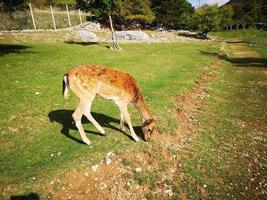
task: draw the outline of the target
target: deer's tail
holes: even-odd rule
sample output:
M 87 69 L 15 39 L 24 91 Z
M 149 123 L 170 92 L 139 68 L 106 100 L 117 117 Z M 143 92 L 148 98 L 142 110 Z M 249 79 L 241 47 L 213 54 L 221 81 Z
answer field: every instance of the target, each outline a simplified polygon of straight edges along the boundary
M 62 84 L 63 90 L 62 89 L 62 94 L 64 97 L 64 99 L 68 99 L 69 95 L 68 97 L 68 88 L 70 87 L 69 84 L 68 78 L 68 74 L 65 74 L 63 78 Z

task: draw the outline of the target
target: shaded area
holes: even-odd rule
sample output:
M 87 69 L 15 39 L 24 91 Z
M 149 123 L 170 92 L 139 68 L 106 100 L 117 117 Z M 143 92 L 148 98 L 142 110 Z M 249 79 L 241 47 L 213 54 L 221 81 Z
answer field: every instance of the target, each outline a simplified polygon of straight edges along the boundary
M 39 200 L 40 199 L 38 195 L 35 193 L 31 193 L 27 195 L 20 195 L 16 196 L 12 195 L 10 198 L 10 200 Z
M 22 51 L 28 48 L 32 48 L 31 47 L 24 45 L 7 44 L 6 44 L 0 44 L 0 56 L 4 56 L 5 54 L 16 53 L 25 53 Z
M 226 41 L 226 43 L 233 44 L 253 44 L 253 42 L 246 41 L 240 40 L 235 40 L 231 41 Z
M 247 67 L 267 67 L 267 59 L 265 58 L 248 57 L 242 58 L 234 58 L 230 57 L 227 55 L 221 55 L 217 53 L 212 52 L 208 52 L 200 50 L 201 54 L 202 54 L 210 56 L 215 56 L 222 60 L 224 60 L 231 63 L 236 66 Z
M 48 115 L 50 121 L 52 122 L 56 122 L 62 125 L 61 133 L 67 137 L 78 143 L 83 144 L 85 143 L 79 138 L 77 138 L 69 134 L 70 129 L 71 130 L 78 130 L 72 117 L 74 110 L 53 110 L 55 111 L 51 111 Z M 120 120 L 111 117 L 103 114 L 92 112 L 92 115 L 99 124 L 103 127 L 111 128 L 112 129 L 116 131 L 122 132 L 124 134 L 129 138 L 133 140 L 128 129 L 126 129 L 127 133 L 124 132 L 119 129 Z M 135 127 L 134 127 L 136 134 L 144 140 L 141 126 L 137 126 Z M 90 133 L 102 136 L 104 136 L 100 133 L 95 131 L 91 131 L 85 130 L 86 133 Z M 82 120 L 82 124 L 90 123 L 87 119 L 87 118 L 83 116 Z M 112 123 L 117 123 L 118 125 L 119 126 L 114 126 L 110 124 Z M 125 127 L 129 127 L 126 125 L 125 123 Z
M 100 43 L 96 42 L 82 42 L 68 41 L 64 41 L 64 43 L 69 44 L 76 44 L 86 46 L 94 45 L 98 45 Z

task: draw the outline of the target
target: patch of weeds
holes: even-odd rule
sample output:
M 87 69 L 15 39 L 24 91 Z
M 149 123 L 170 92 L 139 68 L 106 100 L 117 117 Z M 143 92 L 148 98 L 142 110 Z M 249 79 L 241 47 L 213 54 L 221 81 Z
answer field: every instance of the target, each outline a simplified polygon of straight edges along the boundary
M 122 158 L 122 164 L 125 166 L 130 166 L 132 163 L 133 162 L 129 159 L 124 158 L 123 160 Z
M 159 171 L 163 172 L 167 170 L 168 170 L 169 166 L 168 168 L 168 163 L 166 161 L 162 161 L 161 163 L 160 161 L 160 166 Z
M 179 187 L 177 186 L 173 186 L 173 192 L 176 194 L 180 194 L 181 192 Z
M 132 174 L 128 172 L 124 172 L 122 175 L 123 177 L 128 179 L 133 176 L 132 175 Z
M 166 179 L 162 182 L 167 185 L 169 185 L 167 186 L 173 185 L 173 181 L 168 179 Z
M 147 193 L 145 197 L 146 197 L 147 200 L 154 200 L 155 199 L 154 195 L 150 192 L 148 193 Z
M 140 148 L 139 146 L 139 150 L 143 152 L 144 153 L 149 153 L 150 152 L 152 147 L 151 144 L 147 143 L 141 143 Z
M 157 184 L 157 180 L 159 179 L 159 174 L 156 172 L 148 172 L 147 174 L 143 174 L 135 172 L 134 174 L 134 178 L 137 182 L 139 185 L 148 184 L 149 184 L 150 188 L 151 190 L 152 188 L 152 190 L 156 188 Z

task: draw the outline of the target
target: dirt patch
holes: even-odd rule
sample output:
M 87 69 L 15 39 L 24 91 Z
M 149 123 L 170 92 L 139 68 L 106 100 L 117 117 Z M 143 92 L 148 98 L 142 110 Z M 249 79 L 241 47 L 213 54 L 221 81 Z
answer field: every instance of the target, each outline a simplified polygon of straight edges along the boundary
M 234 57 L 239 58 L 243 58 L 247 57 L 254 58 L 260 58 L 261 56 L 258 52 L 254 51 L 248 49 L 244 43 L 231 43 L 233 44 L 229 44 L 231 49 L 232 49 L 234 56 Z
M 197 133 L 198 128 L 199 124 L 197 120 L 195 118 L 196 113 L 204 107 L 204 100 L 209 96 L 207 92 L 208 85 L 216 78 L 216 73 L 217 71 L 221 66 L 219 59 L 217 59 L 207 67 L 201 75 L 196 81 L 196 85 L 191 91 L 187 92 L 176 98 L 176 101 L 178 106 L 177 111 L 177 115 L 179 122 L 179 124 L 178 135 L 183 138 L 187 138 L 189 133 Z

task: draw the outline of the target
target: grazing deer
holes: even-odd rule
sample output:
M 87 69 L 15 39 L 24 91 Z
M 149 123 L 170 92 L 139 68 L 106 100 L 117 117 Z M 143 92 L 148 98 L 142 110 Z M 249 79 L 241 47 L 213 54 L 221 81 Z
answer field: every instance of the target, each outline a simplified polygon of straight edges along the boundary
M 129 113 L 127 107 L 130 102 L 135 105 L 139 112 L 143 123 L 142 127 L 145 141 L 149 140 L 152 134 L 156 124 L 154 119 L 149 112 L 146 105 L 142 94 L 133 77 L 127 73 L 116 70 L 103 67 L 96 65 L 87 65 L 81 65 L 75 68 L 71 69 L 68 73 L 64 75 L 63 82 L 63 94 L 66 100 L 68 97 L 68 87 L 70 87 L 73 92 L 80 100 L 79 104 L 72 116 L 73 116 L 76 125 L 84 142 L 89 145 L 91 142 L 86 136 L 81 121 L 82 115 L 85 115 L 88 119 L 98 130 L 101 134 L 105 134 L 104 130 L 94 118 L 91 114 L 91 105 L 96 95 L 99 95 L 103 98 L 113 100 L 118 106 L 120 110 L 120 129 L 124 132 L 124 120 L 127 122 L 133 139 L 138 143 L 139 140 L 132 126 Z

